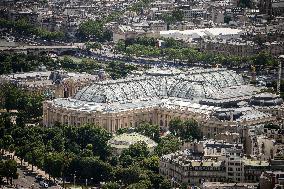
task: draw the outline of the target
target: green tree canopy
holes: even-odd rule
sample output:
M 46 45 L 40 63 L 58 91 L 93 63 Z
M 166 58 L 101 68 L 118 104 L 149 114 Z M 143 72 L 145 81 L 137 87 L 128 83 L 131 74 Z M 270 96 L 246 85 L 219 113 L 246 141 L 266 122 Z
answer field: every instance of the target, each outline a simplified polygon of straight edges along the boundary
M 181 141 L 176 137 L 172 135 L 167 135 L 166 137 L 162 137 L 161 140 L 155 150 L 155 153 L 159 156 L 161 156 L 167 154 L 172 153 L 180 149 L 181 143 Z
M 104 23 L 100 21 L 88 20 L 84 22 L 83 22 L 79 25 L 78 34 L 79 37 L 81 37 L 81 39 L 88 39 L 92 38 L 96 39 L 100 41 L 108 41 L 111 39 L 112 35 L 110 31 L 105 29 L 104 27 Z
M 160 127 L 158 125 L 154 125 L 144 122 L 146 123 L 142 123 L 137 127 L 135 127 L 135 132 L 137 132 L 150 138 L 157 142 L 161 141 L 160 140 Z
M 184 140 L 195 140 L 193 139 L 201 140 L 203 136 L 199 126 L 196 120 L 191 119 L 185 120 L 187 121 L 182 121 L 179 119 L 174 119 L 170 121 L 169 126 L 169 131 L 174 135 Z

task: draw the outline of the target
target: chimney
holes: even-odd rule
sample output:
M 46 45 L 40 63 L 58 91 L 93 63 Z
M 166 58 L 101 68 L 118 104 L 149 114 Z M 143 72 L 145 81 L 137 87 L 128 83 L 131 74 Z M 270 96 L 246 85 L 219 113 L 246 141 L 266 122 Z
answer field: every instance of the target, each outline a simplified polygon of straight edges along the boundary
M 233 111 L 230 111 L 230 120 L 232 123 L 233 119 Z
M 282 69 L 282 62 L 284 59 L 284 55 L 280 55 L 279 58 L 279 66 L 278 70 L 279 68 L 278 72 L 278 76 L 277 89 L 277 94 L 280 94 L 280 87 L 281 83 Z

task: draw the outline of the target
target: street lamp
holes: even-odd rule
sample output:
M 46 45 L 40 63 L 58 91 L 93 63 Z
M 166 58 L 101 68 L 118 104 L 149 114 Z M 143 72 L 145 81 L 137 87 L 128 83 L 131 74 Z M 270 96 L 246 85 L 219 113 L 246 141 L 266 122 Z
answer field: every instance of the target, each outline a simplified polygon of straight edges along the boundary
M 76 170 L 73 175 L 74 187 L 74 189 L 75 189 L 75 184 L 76 174 Z
M 88 184 L 88 179 L 85 180 L 86 184 L 86 188 Z M 90 178 L 92 182 L 93 179 L 94 178 Z

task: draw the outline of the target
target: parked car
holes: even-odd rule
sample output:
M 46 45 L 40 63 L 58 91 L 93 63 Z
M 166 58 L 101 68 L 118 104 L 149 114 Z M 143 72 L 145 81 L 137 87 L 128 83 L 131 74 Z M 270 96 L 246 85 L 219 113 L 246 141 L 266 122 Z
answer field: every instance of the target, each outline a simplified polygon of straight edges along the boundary
M 40 175 L 37 175 L 35 178 L 37 183 L 38 182 L 43 181 L 43 177 Z
M 40 183 L 39 183 L 41 187 L 46 188 L 48 188 L 48 184 L 44 181 L 40 181 Z

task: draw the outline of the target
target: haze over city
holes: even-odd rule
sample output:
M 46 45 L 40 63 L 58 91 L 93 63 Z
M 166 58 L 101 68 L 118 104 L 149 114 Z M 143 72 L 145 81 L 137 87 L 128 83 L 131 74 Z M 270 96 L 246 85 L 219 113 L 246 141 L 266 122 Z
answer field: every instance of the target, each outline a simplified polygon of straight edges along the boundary
M 284 50 L 284 0 L 0 0 L 0 188 L 33 189 L 42 188 L 63 189 L 284 189 L 284 80 L 283 76 Z

